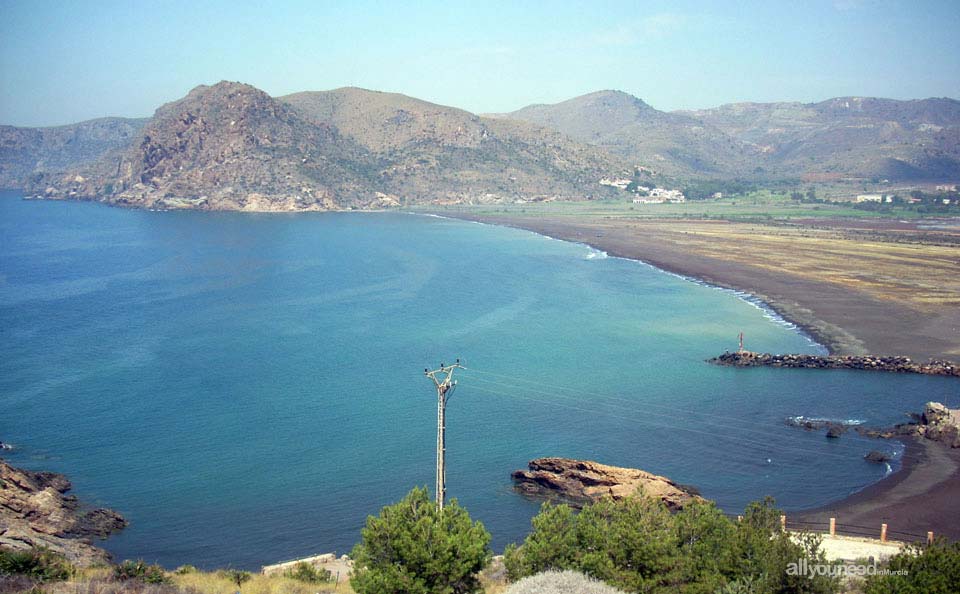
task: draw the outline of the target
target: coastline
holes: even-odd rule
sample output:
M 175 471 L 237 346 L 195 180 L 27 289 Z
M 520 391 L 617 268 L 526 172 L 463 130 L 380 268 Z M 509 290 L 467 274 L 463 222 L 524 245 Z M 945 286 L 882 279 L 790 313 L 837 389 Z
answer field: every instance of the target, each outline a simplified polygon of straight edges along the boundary
M 879 337 L 864 341 L 847 329 L 818 318 L 811 302 L 819 298 L 836 299 L 836 288 L 831 292 L 825 283 L 793 283 L 774 278 L 772 285 L 784 284 L 800 291 L 799 302 L 764 289 L 762 280 L 731 267 L 710 266 L 718 262 L 665 250 L 651 249 L 651 242 L 641 240 L 632 245 L 629 237 L 611 237 L 610 227 L 575 221 L 524 217 L 490 216 L 443 212 L 434 215 L 450 218 L 523 229 L 553 238 L 585 245 L 604 252 L 611 256 L 639 261 L 685 279 L 732 291 L 752 302 L 752 298 L 784 320 L 794 325 L 798 331 L 826 349 L 830 355 L 859 355 L 882 351 L 888 342 Z M 790 516 L 802 522 L 828 523 L 830 517 L 837 518 L 838 525 L 876 526 L 878 536 L 881 523 L 887 523 L 893 539 L 897 539 L 896 532 L 923 535 L 929 530 L 952 539 L 960 539 L 960 463 L 960 452 L 922 438 L 903 438 L 904 449 L 899 469 L 880 480 L 833 503 L 796 512 Z M 931 351 L 930 359 L 941 353 L 923 344 L 922 335 L 912 337 L 921 341 L 910 349 L 915 352 Z M 897 304 L 880 303 L 881 317 L 899 314 Z M 874 319 L 860 320 L 852 317 L 844 323 L 855 329 L 861 324 L 875 325 Z M 846 295 L 847 299 L 863 300 L 864 295 Z
M 905 448 L 901 457 L 899 470 L 880 480 L 835 502 L 790 514 L 789 519 L 801 522 L 827 524 L 832 516 L 837 519 L 838 533 L 843 533 L 844 525 L 875 529 L 878 536 L 881 524 L 887 523 L 891 539 L 910 542 L 925 538 L 927 531 L 933 531 L 935 536 L 941 536 L 960 541 L 960 498 L 956 497 L 960 489 L 960 451 L 925 438 L 907 437 L 899 439 Z
M 683 233 L 672 230 L 673 221 L 627 222 L 597 218 L 587 220 L 561 216 L 545 217 L 473 214 L 467 211 L 432 211 L 437 216 L 522 229 L 557 239 L 583 244 L 612 256 L 640 261 L 666 272 L 754 298 L 828 351 L 829 355 L 857 355 L 876 354 L 906 356 L 922 362 L 931 359 L 957 359 L 960 352 L 960 312 L 947 307 L 934 316 L 895 299 L 883 299 L 849 286 L 790 274 L 788 261 L 777 268 L 750 265 L 724 258 L 722 249 L 707 255 L 686 250 L 674 240 Z
M 770 312 L 783 321 L 792 325 L 799 333 L 831 355 L 846 354 L 867 354 L 859 340 L 847 331 L 811 317 L 796 304 L 792 304 L 745 287 L 728 282 L 721 277 L 682 264 L 670 258 L 660 258 L 654 253 L 640 255 L 623 246 L 586 233 L 586 226 L 582 227 L 573 222 L 542 221 L 542 219 L 511 217 L 496 217 L 458 213 L 430 213 L 435 216 L 514 228 L 529 231 L 554 239 L 580 244 L 603 252 L 609 256 L 639 262 L 688 281 L 731 292 L 763 310 Z

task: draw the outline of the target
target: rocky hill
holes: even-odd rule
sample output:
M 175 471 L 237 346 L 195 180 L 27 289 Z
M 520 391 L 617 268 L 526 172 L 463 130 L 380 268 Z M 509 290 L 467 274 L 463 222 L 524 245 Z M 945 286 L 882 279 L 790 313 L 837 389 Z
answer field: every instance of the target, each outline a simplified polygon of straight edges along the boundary
M 140 207 L 283 211 L 378 207 L 420 203 L 486 202 L 591 197 L 601 177 L 629 175 L 639 167 L 674 178 L 808 179 L 863 178 L 955 180 L 960 177 L 960 102 L 950 99 L 901 101 L 844 97 L 819 103 L 739 104 L 692 112 L 661 112 L 625 92 L 601 91 L 553 105 L 533 105 L 511 113 L 485 117 L 401 95 L 350 88 L 273 97 L 246 84 L 223 82 L 195 88 L 184 98 L 163 106 L 148 120 L 103 119 L 69 126 L 41 129 L 0 127 L 0 186 L 25 188 L 29 194 L 56 199 L 89 199 Z
M 945 98 L 902 101 L 875 98 L 841 97 L 813 104 L 791 103 L 745 103 L 726 105 L 717 108 L 683 113 L 723 131 L 739 141 L 756 146 L 764 155 L 764 165 L 772 175 L 797 177 L 812 174 L 897 179 L 935 179 L 954 180 L 960 177 L 960 101 Z
M 50 198 L 78 198 L 97 199 L 117 204 L 157 208 L 195 208 L 225 210 L 319 210 L 362 203 L 379 165 L 362 147 L 340 135 L 334 128 L 305 121 L 289 106 L 246 84 L 223 82 L 216 85 L 195 87 L 184 99 L 161 106 L 136 140 L 118 155 L 108 154 L 91 166 L 57 174 L 36 175 L 28 180 L 26 191 Z
M 599 178 L 626 171 L 629 166 L 600 150 L 574 142 L 557 132 L 518 122 L 488 121 L 470 113 L 398 95 L 353 89 L 297 94 L 276 100 L 247 84 L 225 82 L 196 88 L 179 101 L 162 106 L 125 150 L 107 152 L 94 163 L 65 170 L 53 169 L 29 176 L 25 185 L 29 194 L 56 199 L 94 199 L 121 205 L 155 208 L 189 208 L 225 210 L 290 211 L 391 206 L 405 203 L 454 202 L 582 197 L 595 190 Z
M 579 141 L 600 147 L 637 165 L 672 176 L 704 177 L 723 177 L 744 176 L 752 172 L 761 156 L 759 151 L 754 145 L 740 141 L 709 124 L 687 115 L 659 111 L 637 98 L 619 91 L 600 91 L 551 105 L 532 105 L 514 112 L 493 116 L 501 119 L 525 121 L 555 129 Z
M 20 188 L 27 177 L 35 172 L 65 170 L 78 167 L 94 162 L 106 154 L 125 147 L 136 138 L 148 120 L 144 119 L 105 118 L 64 126 L 41 128 L 21 128 L 10 126 L 0 126 L 0 189 Z
M 741 177 L 750 179 L 791 178 L 885 178 L 893 180 L 928 179 L 952 180 L 960 177 L 960 101 L 949 99 L 929 99 L 909 101 L 853 97 L 837 98 L 814 104 L 788 103 L 743 103 L 696 111 L 660 112 L 635 97 L 616 91 L 601 91 L 553 105 L 534 105 L 498 117 L 528 121 L 551 127 L 575 138 L 636 161 L 641 165 L 669 174 L 690 177 Z
M 596 190 L 596 183 L 601 177 L 629 170 L 629 164 L 598 149 L 575 142 L 554 130 L 524 123 L 485 118 L 459 109 L 435 104 L 402 95 L 354 88 L 344 88 L 331 91 L 298 93 L 279 98 L 311 121 L 332 126 L 373 153 L 386 165 L 380 176 L 381 190 L 414 202 L 445 201 L 470 201 L 503 198 L 545 198 L 553 196 L 582 197 Z

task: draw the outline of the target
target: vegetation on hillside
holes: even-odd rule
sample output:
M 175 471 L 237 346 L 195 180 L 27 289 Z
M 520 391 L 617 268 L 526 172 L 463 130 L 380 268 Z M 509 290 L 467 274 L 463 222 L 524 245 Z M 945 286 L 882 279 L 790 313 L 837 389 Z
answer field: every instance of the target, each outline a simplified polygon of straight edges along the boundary
M 490 534 L 453 500 L 440 513 L 425 489 L 417 488 L 397 503 L 383 508 L 378 517 L 371 516 L 354 551 L 355 569 L 350 584 L 327 583 L 328 573 L 301 563 L 285 575 L 266 576 L 233 569 L 205 572 L 188 565 L 171 572 L 142 561 L 126 561 L 111 567 L 75 568 L 61 556 L 45 550 L 17 551 L 0 548 L 0 592 L 77 592 L 179 594 L 314 594 L 318 592 L 399 593 L 577 594 L 614 594 L 618 592 L 717 594 L 861 592 L 865 593 L 944 594 L 960 591 L 960 543 L 940 540 L 931 545 L 910 545 L 878 568 L 891 574 L 849 579 L 820 575 L 813 577 L 791 574 L 788 567 L 806 558 L 808 566 L 829 565 L 819 547 L 819 537 L 788 534 L 780 529 L 779 512 L 770 499 L 748 505 L 741 522 L 729 520 L 711 503 L 695 503 L 672 515 L 660 501 L 640 495 L 618 501 L 604 499 L 577 512 L 568 506 L 546 503 L 532 522 L 532 530 L 522 545 L 508 547 L 501 567 L 497 561 L 491 565 Z M 488 573 L 503 574 L 504 566 L 509 585 Z
M 74 569 L 63 556 L 53 552 L 41 549 L 35 549 L 23 551 L 0 548 L 0 577 L 17 575 L 22 576 L 37 582 L 62 581 L 67 579 L 73 575 Z
M 827 563 L 816 538 L 806 537 L 796 541 L 779 528 L 779 512 L 770 500 L 749 505 L 741 523 L 730 521 L 711 503 L 695 503 L 672 515 L 657 499 L 638 496 L 618 501 L 607 499 L 585 507 L 578 515 L 568 506 L 546 504 L 532 522 L 533 529 L 522 545 L 509 547 L 505 554 L 505 563 L 509 577 L 514 580 L 548 570 L 576 570 L 630 592 L 658 592 L 711 593 L 734 583 L 751 583 L 761 592 L 834 592 L 838 590 L 838 581 L 821 575 L 812 579 L 787 574 L 787 565 L 806 558 L 812 563 Z
M 384 507 L 378 517 L 369 516 L 366 526 L 361 532 L 361 542 L 353 549 L 354 569 L 350 582 L 354 590 L 361 594 L 447 594 L 463 594 L 480 591 L 480 584 L 477 575 L 489 562 L 492 555 L 489 545 L 491 537 L 480 522 L 473 522 L 468 513 L 453 500 L 440 512 L 425 488 L 415 488 L 397 504 Z
M 884 566 L 889 570 L 889 575 L 875 575 L 867 577 L 864 586 L 864 594 L 952 594 L 960 592 L 960 542 L 949 543 L 941 539 L 930 545 L 915 544 L 907 546 L 901 553 L 891 558 Z

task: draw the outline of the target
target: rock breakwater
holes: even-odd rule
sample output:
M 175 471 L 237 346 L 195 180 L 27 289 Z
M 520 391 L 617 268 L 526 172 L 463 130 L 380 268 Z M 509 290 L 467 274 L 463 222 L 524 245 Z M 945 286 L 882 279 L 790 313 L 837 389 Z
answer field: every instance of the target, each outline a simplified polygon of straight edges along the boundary
M 864 356 L 842 355 L 772 354 L 748 351 L 726 352 L 707 361 L 716 365 L 736 367 L 770 367 L 824 369 L 846 369 L 865 370 L 960 377 L 960 364 L 943 360 L 932 360 L 926 363 L 917 362 L 907 357 L 862 355 Z

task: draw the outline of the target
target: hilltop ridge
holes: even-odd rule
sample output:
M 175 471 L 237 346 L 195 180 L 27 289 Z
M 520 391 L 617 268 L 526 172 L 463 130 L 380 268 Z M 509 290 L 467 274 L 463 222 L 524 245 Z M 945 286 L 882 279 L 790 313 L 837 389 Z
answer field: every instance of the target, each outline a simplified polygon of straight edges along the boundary
M 448 108 L 404 96 L 350 88 L 326 92 L 301 93 L 277 99 L 249 85 L 224 81 L 211 86 L 199 85 L 181 99 L 161 106 L 136 137 L 123 150 L 106 152 L 98 160 L 59 170 L 35 172 L 25 182 L 27 193 L 55 199 L 95 199 L 114 204 L 155 208 L 194 208 L 216 210 L 292 211 L 393 206 L 405 203 L 481 201 L 523 198 L 580 197 L 592 191 L 597 180 L 612 171 L 625 171 L 629 165 L 592 147 L 581 145 L 556 132 L 523 123 L 491 121 L 455 108 Z
M 22 187 L 30 195 L 58 199 L 87 199 L 127 206 L 224 210 L 288 211 L 386 207 L 413 204 L 495 203 L 593 197 L 602 178 L 627 178 L 639 172 L 678 182 L 686 180 L 955 180 L 960 178 L 960 102 L 948 98 L 902 101 L 864 97 L 840 97 L 817 103 L 738 103 L 707 110 L 664 112 L 623 91 L 601 90 L 555 104 L 531 105 L 507 114 L 480 115 L 403 95 L 351 87 L 274 97 L 248 84 L 224 81 L 194 88 L 184 97 L 159 107 L 152 118 L 140 120 L 105 119 L 49 129 L 0 127 L 0 185 Z

